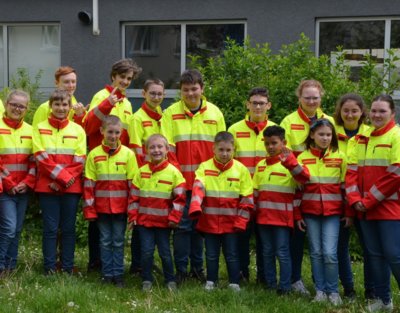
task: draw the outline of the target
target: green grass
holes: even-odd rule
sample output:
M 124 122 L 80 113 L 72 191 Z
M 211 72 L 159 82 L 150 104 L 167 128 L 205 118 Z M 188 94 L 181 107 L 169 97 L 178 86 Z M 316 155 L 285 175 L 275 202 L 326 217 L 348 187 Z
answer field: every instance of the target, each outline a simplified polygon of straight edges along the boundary
M 310 298 L 301 296 L 294 293 L 287 297 L 277 297 L 275 292 L 266 291 L 254 282 L 255 272 L 254 251 L 252 255 L 251 273 L 252 277 L 250 284 L 242 284 L 242 291 L 234 292 L 227 289 L 227 274 L 223 259 L 221 261 L 219 290 L 205 291 L 202 285 L 193 281 L 188 282 L 179 287 L 179 293 L 173 294 L 165 289 L 162 277 L 155 274 L 156 279 L 151 293 L 141 293 L 141 278 L 129 275 L 129 255 L 130 251 L 127 247 L 125 260 L 126 268 L 125 273 L 127 288 L 122 290 L 112 285 L 108 286 L 100 286 L 101 274 L 87 274 L 85 270 L 88 258 L 88 253 L 87 249 L 78 248 L 75 254 L 75 264 L 81 272 L 71 277 L 64 274 L 58 274 L 45 278 L 43 274 L 42 258 L 40 242 L 22 242 L 20 249 L 20 259 L 18 263 L 18 270 L 0 280 L 0 312 L 131 312 L 158 312 L 162 313 L 187 312 L 319 312 L 362 312 L 365 305 L 363 295 L 363 280 L 362 263 L 352 263 L 358 296 L 355 303 L 345 303 L 340 307 L 332 308 L 329 303 L 312 303 Z M 303 274 L 305 283 L 314 295 L 312 284 L 309 258 L 305 255 L 303 267 Z M 400 302 L 399 290 L 393 278 L 392 280 L 392 293 L 396 310 Z M 161 266 L 160 260 L 156 257 L 156 265 Z

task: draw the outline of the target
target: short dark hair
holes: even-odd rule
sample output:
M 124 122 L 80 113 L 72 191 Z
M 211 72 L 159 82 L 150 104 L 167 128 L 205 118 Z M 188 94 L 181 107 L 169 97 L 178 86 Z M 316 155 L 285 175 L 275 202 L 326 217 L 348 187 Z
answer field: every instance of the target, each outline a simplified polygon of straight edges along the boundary
M 362 123 L 366 124 L 367 122 L 367 112 L 365 103 L 361 96 L 355 93 L 348 93 L 343 95 L 342 95 L 337 104 L 334 112 L 333 117 L 335 121 L 335 124 L 339 126 L 344 125 L 344 122 L 341 115 L 341 110 L 343 106 L 347 101 L 351 100 L 355 101 L 357 105 L 360 109 L 362 113 L 358 122 L 358 125 L 361 125 Z
M 285 129 L 277 125 L 273 125 L 273 126 L 266 127 L 264 131 L 263 132 L 263 137 L 269 137 L 276 136 L 280 138 L 280 140 L 284 140 L 285 138 Z
M 190 70 L 186 70 L 181 74 L 180 81 L 180 86 L 181 88 L 183 84 L 194 84 L 199 83 L 200 86 L 203 87 L 203 76 L 201 72 L 199 70 L 195 69 L 188 69 Z
M 310 150 L 310 148 L 314 142 L 314 140 L 310 136 L 311 133 L 316 133 L 317 129 L 325 125 L 332 129 L 332 139 L 330 145 L 332 151 L 335 152 L 339 149 L 338 141 L 334 125 L 327 119 L 325 118 L 319 118 L 321 119 L 317 119 L 310 127 L 310 130 L 308 135 L 306 139 L 303 144 L 306 148 L 306 150 Z
M 267 98 L 269 102 L 269 98 L 270 96 L 268 90 L 264 87 L 259 86 L 252 88 L 249 92 L 248 97 L 248 101 L 250 101 L 250 99 L 252 96 L 259 95 Z
M 113 64 L 110 74 L 110 78 L 112 82 L 113 78 L 118 74 L 123 74 L 132 71 L 133 75 L 132 80 L 136 79 L 142 71 L 142 68 L 138 67 L 138 65 L 131 59 L 126 58 L 120 60 Z
M 49 105 L 51 106 L 53 102 L 59 100 L 63 100 L 67 99 L 70 107 L 72 106 L 71 97 L 70 93 L 66 90 L 59 88 L 58 88 L 51 93 L 49 97 Z
M 233 144 L 234 144 L 234 139 L 233 135 L 229 132 L 225 131 L 222 131 L 217 133 L 214 140 L 214 144 L 217 144 L 221 142 L 229 142 Z
M 373 102 L 377 101 L 381 101 L 388 102 L 389 106 L 392 112 L 393 111 L 395 110 L 395 105 L 392 97 L 388 95 L 384 94 L 382 94 L 373 98 L 372 102 L 371 103 L 371 108 L 373 103 Z
M 164 83 L 159 79 L 154 77 L 154 78 L 147 79 L 144 85 L 144 91 L 147 91 L 152 84 L 153 84 L 157 85 L 162 86 L 163 90 L 164 88 Z

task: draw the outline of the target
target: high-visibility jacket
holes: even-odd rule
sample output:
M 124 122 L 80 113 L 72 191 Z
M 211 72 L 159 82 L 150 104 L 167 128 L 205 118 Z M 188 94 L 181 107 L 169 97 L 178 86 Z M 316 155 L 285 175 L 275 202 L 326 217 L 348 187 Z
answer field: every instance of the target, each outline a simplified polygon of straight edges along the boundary
M 121 142 L 124 146 L 129 146 L 129 137 L 127 132 L 130 120 L 132 116 L 132 107 L 124 92 L 122 94 L 118 89 L 114 94 L 119 98 L 124 100 L 113 105 L 109 102 L 108 98 L 114 89 L 115 88 L 107 84 L 106 88 L 95 94 L 91 102 L 89 110 L 83 121 L 83 126 L 88 137 L 89 145 L 89 152 L 101 144 L 104 138 L 99 129 L 102 125 L 104 117 L 108 115 L 113 115 L 117 116 L 121 119 L 123 130 L 120 138 Z
M 33 156 L 32 141 L 32 126 L 23 121 L 17 122 L 4 116 L 0 120 L 0 155 L 3 166 L 8 170 L 9 175 L 3 179 L 3 186 L 5 191 L 8 191 L 21 182 L 25 183 L 30 189 L 34 189 L 36 181 L 36 163 Z
M 168 221 L 172 221 L 178 224 L 183 214 L 186 203 L 186 184 L 183 176 L 177 168 L 170 164 L 168 159 L 157 165 L 150 161 L 147 165 L 142 166 L 136 174 L 133 181 L 130 192 L 130 201 L 128 214 L 129 218 L 129 222 L 137 221 L 137 225 L 142 225 L 148 227 L 168 227 Z
M 47 120 L 33 127 L 33 150 L 38 168 L 38 174 L 35 188 L 35 192 L 40 192 L 53 194 L 74 193 L 82 193 L 82 174 L 86 158 L 86 135 L 82 127 L 65 119 L 61 121 L 52 115 Z M 47 185 L 53 182 L 59 187 L 59 192 L 54 191 Z M 69 188 L 65 187 L 72 177 L 76 180 Z
M 233 159 L 226 164 L 221 164 L 214 158 L 202 163 L 196 173 L 196 178 L 194 183 L 190 208 L 189 213 L 189 218 L 194 219 L 199 218 L 196 229 L 201 232 L 218 234 L 227 233 L 235 233 L 235 228 L 239 228 L 245 230 L 254 208 L 253 191 L 251 177 L 247 168 L 241 163 Z
M 113 152 L 110 147 L 105 145 L 103 140 L 102 145 L 98 146 L 89 153 L 85 168 L 85 174 L 83 198 L 83 210 L 85 219 L 96 218 L 98 217 L 97 213 L 115 214 L 122 213 L 126 213 L 128 209 L 129 192 L 131 183 L 134 176 L 138 170 L 137 162 L 133 152 L 128 148 L 122 145 L 118 141 L 118 148 Z
M 37 109 L 34 116 L 32 124 L 32 127 L 34 127 L 40 123 L 47 120 L 51 113 L 51 110 L 49 106 L 49 101 L 45 101 L 47 102 L 42 103 Z M 69 120 L 78 124 L 78 125 L 82 125 L 83 118 L 84 118 L 87 113 L 87 112 L 81 116 L 76 116 L 73 108 L 71 108 L 68 117 Z M 72 105 L 74 105 L 78 103 L 75 97 L 72 94 L 71 99 Z
M 364 133 L 369 129 L 368 125 L 362 123 L 359 127 L 359 129 L 356 135 L 349 139 L 349 138 L 346 134 L 344 127 L 342 125 L 340 126 L 335 125 L 336 132 L 338 137 L 339 146 L 339 150 L 341 151 L 347 156 L 348 160 L 349 160 L 352 153 L 353 149 L 357 143 L 357 141 L 360 135 Z
M 282 127 L 285 129 L 285 138 L 287 141 L 287 147 L 291 149 L 296 157 L 302 153 L 305 149 L 305 146 L 303 144 L 309 134 L 310 126 L 312 123 L 305 113 L 302 111 L 300 105 L 297 111 L 290 114 L 283 119 L 280 125 Z M 318 118 L 325 118 L 331 121 L 335 126 L 333 118 L 329 116 L 324 114 L 319 107 L 316 112 Z
M 10 174 L 6 168 L 2 166 L 2 162 L 0 157 L 0 195 L 3 191 L 3 186 L 2 182 L 4 178 L 8 177 Z
M 294 198 L 297 185 L 289 170 L 284 165 L 289 164 L 296 167 L 298 163 L 293 154 L 290 154 L 291 157 L 282 164 L 278 155 L 273 157 L 267 157 L 258 163 L 253 179 L 253 184 L 255 204 L 256 214 L 256 223 L 264 225 L 269 225 L 284 226 L 294 228 L 294 206 L 298 208 L 300 200 Z
M 157 106 L 156 112 L 151 110 L 146 106 L 146 102 L 144 102 L 139 110 L 133 115 L 131 120 L 129 124 L 128 132 L 129 138 L 129 148 L 133 150 L 135 153 L 139 166 L 140 167 L 148 163 L 149 157 L 147 152 L 145 148 L 145 143 L 148 137 L 153 134 L 160 133 L 160 126 L 162 115 L 161 107 Z
M 256 166 L 261 160 L 265 159 L 266 153 L 264 142 L 263 132 L 266 127 L 276 125 L 275 123 L 269 120 L 267 115 L 265 121 L 257 124 L 250 121 L 250 116 L 246 113 L 245 119 L 232 125 L 228 130 L 235 138 L 234 145 L 235 149 L 234 154 L 234 158 L 239 161 L 247 167 L 252 177 L 254 176 Z
M 329 148 L 323 155 L 323 151 L 312 148 L 305 151 L 297 157 L 299 165 L 293 166 L 288 166 L 293 177 L 303 186 L 300 211 L 295 209 L 295 220 L 302 219 L 302 213 L 307 213 L 327 216 L 337 214 L 348 216 L 352 216 L 350 207 L 344 205 L 344 183 L 347 165 L 347 158 L 344 153 L 338 150 L 334 152 Z
M 372 127 L 359 137 L 357 144 L 354 148 L 349 163 L 346 178 L 346 191 L 349 204 L 352 205 L 360 200 L 367 210 L 366 215 L 366 219 L 387 220 L 400 220 L 400 128 L 396 126 L 393 119 L 388 124 L 378 130 Z M 364 213 L 358 211 L 358 217 L 362 218 Z
M 170 148 L 168 155 L 170 162 L 181 170 L 186 181 L 186 186 L 187 190 L 192 190 L 195 176 L 195 172 L 199 167 L 201 163 L 206 161 L 213 157 L 213 152 L 212 147 L 214 143 L 214 138 L 217 133 L 221 131 L 225 131 L 226 127 L 223 115 L 219 109 L 211 103 L 207 102 L 203 95 L 201 108 L 194 116 L 182 100 L 171 105 L 163 114 L 161 126 L 161 134 L 165 136 L 169 142 Z

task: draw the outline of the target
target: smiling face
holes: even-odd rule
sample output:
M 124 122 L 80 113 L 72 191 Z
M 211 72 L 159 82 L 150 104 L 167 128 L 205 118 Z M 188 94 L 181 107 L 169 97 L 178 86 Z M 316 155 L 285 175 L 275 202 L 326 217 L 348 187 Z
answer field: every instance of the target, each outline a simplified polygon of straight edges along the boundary
M 51 108 L 53 116 L 58 119 L 62 120 L 66 118 L 71 108 L 71 104 L 69 100 L 70 99 L 57 99 L 53 101 L 51 102 L 53 103 L 49 103 L 49 107 Z
M 9 118 L 16 121 L 20 121 L 24 116 L 27 110 L 28 106 L 28 101 L 25 97 L 16 95 L 14 95 L 10 97 L 9 101 L 5 103 L 6 115 Z
M 375 101 L 371 104 L 370 115 L 370 119 L 373 126 L 377 129 L 384 127 L 385 125 L 389 123 L 391 119 L 393 119 L 395 112 L 394 110 L 392 111 L 388 102 L 380 100 L 376 101 Z
M 182 84 L 181 87 L 181 97 L 182 99 L 190 110 L 195 110 L 200 107 L 201 101 L 201 96 L 204 90 L 204 85 L 202 88 L 199 83 L 194 83 L 196 84 Z
M 268 98 L 264 96 L 260 95 L 255 95 L 251 97 L 249 101 L 247 101 L 246 105 L 249 110 L 250 114 L 250 120 L 255 123 L 259 123 L 265 121 L 266 117 L 266 113 L 271 107 L 271 103 L 270 103 Z
M 57 88 L 61 88 L 68 91 L 72 97 L 76 89 L 76 86 L 77 78 L 76 74 L 72 72 L 68 74 L 60 76 L 59 81 L 55 80 L 55 85 Z
M 114 149 L 118 148 L 118 141 L 121 135 L 122 131 L 122 124 L 118 123 L 118 124 L 111 125 L 113 124 L 107 124 L 105 129 L 101 128 L 100 129 L 101 134 L 104 136 L 104 141 L 105 145 L 110 147 Z
M 322 150 L 326 150 L 329 146 L 332 140 L 332 130 L 329 126 L 325 125 L 324 125 L 317 127 L 315 131 L 314 132 L 310 132 L 310 137 L 315 140 L 314 141 L 315 145 L 315 149 Z
M 157 165 L 161 163 L 166 159 L 168 151 L 169 151 L 169 147 L 166 141 L 160 138 L 156 138 L 158 139 L 151 140 L 148 144 L 147 151 L 153 163 Z
M 130 85 L 133 79 L 133 71 L 129 71 L 129 72 L 118 74 L 115 75 L 115 77 L 112 77 L 112 85 L 115 89 L 116 86 L 120 92 L 122 92 L 126 90 Z
M 264 145 L 269 156 L 272 157 L 273 157 L 280 154 L 281 152 L 282 147 L 286 146 L 287 141 L 285 140 L 287 139 L 282 140 L 277 136 L 271 136 L 269 137 L 264 137 Z
M 359 124 L 358 123 L 359 120 L 362 115 L 362 111 L 355 100 L 348 100 L 342 105 L 341 112 L 341 116 L 344 124 L 344 128 L 350 130 L 357 129 Z
M 146 99 L 146 103 L 147 107 L 151 109 L 154 112 L 161 103 L 165 95 L 164 89 L 163 86 L 161 86 L 156 84 L 152 84 L 148 87 L 147 91 L 143 90 L 142 93 L 143 97 Z
M 306 87 L 302 90 L 302 94 L 299 98 L 299 100 L 301 108 L 308 117 L 314 117 L 316 114 L 316 110 L 320 107 L 321 99 L 321 95 L 319 89 L 315 87 Z
M 223 164 L 227 164 L 232 158 L 234 147 L 232 142 L 225 141 L 221 141 L 216 144 L 213 145 L 213 150 L 215 157 L 217 161 Z

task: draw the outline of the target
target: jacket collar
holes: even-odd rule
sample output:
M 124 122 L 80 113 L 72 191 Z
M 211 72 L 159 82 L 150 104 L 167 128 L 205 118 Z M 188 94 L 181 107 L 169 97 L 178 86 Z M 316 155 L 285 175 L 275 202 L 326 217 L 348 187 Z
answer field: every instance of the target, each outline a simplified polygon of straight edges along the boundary
M 383 127 L 379 129 L 377 129 L 371 132 L 371 136 L 379 136 L 383 135 L 388 132 L 394 127 L 396 126 L 394 119 L 390 119 L 392 120 Z
M 102 144 L 102 148 L 105 153 L 110 156 L 114 156 L 115 155 L 120 151 L 122 146 L 120 140 L 118 140 L 118 148 L 110 155 L 110 151 L 112 148 L 106 145 L 105 144 L 103 139 Z
M 64 119 L 65 120 L 60 120 L 56 118 L 55 118 L 53 114 L 50 114 L 50 117 L 48 119 L 50 125 L 55 128 L 60 129 L 58 130 L 65 128 L 69 123 L 69 122 L 68 118 Z
M 201 95 L 201 109 L 197 112 L 200 114 L 207 110 L 207 101 L 205 96 L 203 95 Z M 184 101 L 182 99 L 181 101 L 182 107 L 185 114 L 190 117 L 193 118 L 194 115 L 191 112 L 187 107 Z
M 215 156 L 214 154 L 213 161 L 215 166 L 220 172 L 221 173 L 230 169 L 233 165 L 234 161 L 233 160 L 233 156 L 231 159 L 228 163 L 224 164 L 223 164 L 216 160 Z
M 250 120 L 250 115 L 248 112 L 245 117 L 245 121 L 247 126 L 255 132 L 257 136 L 267 125 L 268 121 L 268 115 L 266 115 L 265 120 L 264 122 L 257 123 L 257 124 L 251 121 Z
M 327 157 L 330 153 L 331 149 L 330 145 L 327 150 L 324 151 L 316 149 L 312 147 L 310 147 L 310 150 L 313 156 L 318 157 L 320 159 L 324 157 Z
M 118 99 L 122 99 L 126 98 L 126 94 L 125 93 L 121 93 L 119 90 L 118 88 L 114 94 Z M 115 88 L 110 85 L 106 85 L 105 89 L 111 94 L 112 92 Z
M 14 120 L 7 117 L 6 118 L 6 114 L 4 112 L 3 119 L 4 123 L 9 127 L 14 129 L 18 129 L 21 128 L 24 122 L 23 123 L 23 119 L 22 118 L 20 122 Z
M 154 173 L 159 172 L 165 169 L 169 164 L 169 160 L 168 159 L 164 160 L 164 161 L 157 165 L 150 160 L 148 164 L 149 164 L 149 167 L 153 174 Z
M 341 126 L 337 126 L 337 134 L 338 138 L 348 138 L 346 139 L 350 138 L 347 136 L 343 125 L 339 125 Z M 354 137 L 356 141 L 359 139 L 360 135 L 364 133 L 368 126 L 363 123 L 359 125 L 359 128 L 357 133 Z
M 301 108 L 300 104 L 297 111 L 301 119 L 308 124 L 311 125 L 312 122 L 311 121 Z M 317 108 L 316 112 L 317 118 L 323 118 L 324 116 L 324 114 L 320 108 Z
M 146 102 L 146 100 L 142 105 L 142 110 L 144 110 L 147 115 L 151 118 L 157 121 L 159 121 L 162 117 L 161 110 L 159 106 L 157 107 L 157 111 L 153 111 L 147 107 Z
M 273 165 L 282 161 L 280 159 L 279 157 L 281 156 L 282 158 L 283 156 L 284 155 L 280 154 L 272 157 L 267 156 L 266 159 L 266 164 L 269 165 Z

